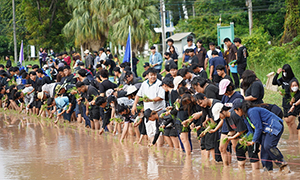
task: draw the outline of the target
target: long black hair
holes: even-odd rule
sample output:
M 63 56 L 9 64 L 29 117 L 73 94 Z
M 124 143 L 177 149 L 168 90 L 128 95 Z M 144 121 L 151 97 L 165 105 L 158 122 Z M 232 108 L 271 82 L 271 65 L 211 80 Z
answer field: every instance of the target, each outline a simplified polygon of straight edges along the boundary
M 282 75 L 283 80 L 288 81 L 289 81 L 293 78 L 295 77 L 295 76 L 290 65 L 288 64 L 284 64 L 282 69 L 285 70 L 285 71 L 287 75 L 285 76 Z
M 242 75 L 242 80 L 243 78 L 242 85 L 242 89 L 246 91 L 251 85 L 254 81 L 258 80 L 256 74 L 255 75 L 254 71 L 250 70 L 245 70 L 243 74 Z
M 261 107 L 261 105 L 254 104 L 250 101 L 244 100 L 242 104 L 242 107 L 241 108 L 246 118 L 247 117 L 248 117 L 247 111 L 251 108 L 256 107 Z
M 183 104 L 183 109 L 188 112 L 189 116 L 193 113 L 193 110 L 192 109 L 196 106 L 196 102 L 194 97 L 190 94 L 189 93 L 185 93 L 182 97 L 181 100 L 182 106 Z

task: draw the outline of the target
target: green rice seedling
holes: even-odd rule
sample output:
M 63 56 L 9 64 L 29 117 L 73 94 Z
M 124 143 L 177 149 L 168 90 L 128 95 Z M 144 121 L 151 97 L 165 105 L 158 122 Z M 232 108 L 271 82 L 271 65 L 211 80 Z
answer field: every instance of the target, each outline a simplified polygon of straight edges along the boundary
M 222 144 L 224 144 L 228 141 L 228 137 L 227 137 L 222 140 Z
M 193 132 L 197 133 L 197 128 L 195 128 L 194 127 Z
M 139 105 L 138 107 L 137 105 L 137 110 L 139 111 L 143 109 L 145 107 L 143 105 Z
M 207 125 L 206 129 L 202 132 L 200 136 L 203 136 L 207 134 L 205 133 L 207 133 L 211 130 L 215 128 L 217 125 L 215 122 L 208 121 L 207 124 Z
M 182 132 L 188 132 L 189 131 L 188 128 L 190 124 L 189 122 L 185 128 L 183 125 Z M 189 116 L 188 120 L 194 119 L 193 118 L 193 116 Z
M 78 88 L 74 87 L 72 88 L 67 91 L 67 93 L 71 93 L 73 91 L 77 91 L 77 89 Z
M 146 96 L 144 96 L 141 98 L 139 98 L 139 101 L 147 102 L 151 99 L 145 95 Z
M 110 121 L 113 121 L 117 123 L 121 123 L 123 120 L 120 118 L 111 118 Z
M 48 107 L 48 105 L 47 104 L 43 104 L 41 108 L 41 110 L 46 111 Z
M 175 108 L 178 109 L 180 108 L 180 103 L 179 102 L 175 102 L 174 105 Z
M 161 131 L 163 134 L 165 129 L 161 127 L 159 129 L 160 133 Z
M 243 136 L 239 142 L 241 145 L 240 149 L 241 148 L 246 149 L 247 147 L 247 142 L 251 142 L 253 139 L 253 134 L 252 133 L 248 135 L 249 136 L 245 135 Z
M 280 91 L 282 96 L 285 96 L 286 92 L 285 93 L 285 89 L 279 89 L 279 91 Z

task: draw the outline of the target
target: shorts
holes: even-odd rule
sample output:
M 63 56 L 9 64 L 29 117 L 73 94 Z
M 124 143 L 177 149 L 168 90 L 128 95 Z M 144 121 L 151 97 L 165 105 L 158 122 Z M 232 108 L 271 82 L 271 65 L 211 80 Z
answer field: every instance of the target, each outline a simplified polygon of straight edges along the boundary
M 217 139 L 218 139 L 219 134 L 218 134 L 219 132 L 218 131 L 214 133 L 207 133 L 201 140 L 201 150 L 210 150 L 215 148 L 216 146 L 217 148 L 217 144 L 215 143 L 219 143 Z
M 165 128 L 164 132 L 164 136 L 168 136 L 168 137 L 172 136 L 173 137 L 177 137 L 178 135 L 177 130 L 175 126 L 169 128 Z
M 33 107 L 40 109 L 42 105 L 42 102 L 40 101 L 34 101 L 33 103 Z
M 227 124 L 225 121 L 224 119 L 224 121 L 221 129 L 221 133 L 227 135 L 229 132 Z
M 100 106 L 91 105 L 90 107 L 91 107 L 89 110 L 90 119 L 92 122 L 95 118 L 95 120 L 99 120 L 100 118 Z
M 248 146 L 248 147 L 244 149 L 240 144 L 239 142 L 236 147 L 236 152 L 237 160 L 240 161 L 245 161 L 246 159 L 246 153 L 248 150 L 248 155 L 251 163 L 258 162 L 259 160 L 259 155 L 258 157 L 259 149 L 260 144 L 258 143 L 257 143 L 253 146 Z M 254 151 L 254 146 L 256 146 L 256 152 L 252 152 Z
M 140 121 L 142 121 L 140 125 L 139 126 L 139 130 L 141 135 L 147 135 L 146 130 L 145 124 L 143 120 Z
M 284 116 L 283 114 L 284 118 L 286 118 L 290 116 L 296 116 L 300 113 L 299 112 L 297 113 L 295 109 L 293 112 L 288 113 L 288 110 L 289 112 L 290 108 L 283 108 Z

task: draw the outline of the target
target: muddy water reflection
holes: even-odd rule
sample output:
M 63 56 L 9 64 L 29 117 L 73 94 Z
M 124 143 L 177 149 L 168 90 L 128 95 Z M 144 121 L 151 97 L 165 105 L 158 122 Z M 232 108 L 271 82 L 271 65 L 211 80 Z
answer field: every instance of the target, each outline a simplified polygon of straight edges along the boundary
M 201 164 L 201 159 L 199 146 L 195 140 L 193 154 L 191 158 L 186 158 L 182 153 L 164 148 L 160 149 L 152 148 L 148 148 L 144 146 L 133 145 L 133 138 L 125 141 L 124 144 L 120 144 L 117 136 L 107 135 L 99 136 L 92 131 L 79 127 L 73 128 L 61 126 L 57 126 L 50 122 L 33 120 L 33 118 L 22 117 L 6 116 L 0 115 L 0 179 L 109 179 L 214 179 L 218 180 L 241 179 L 298 179 L 297 175 L 300 171 L 300 166 L 292 164 L 291 168 L 293 172 L 291 175 L 283 176 L 277 176 L 276 171 L 270 175 L 261 171 L 254 173 L 251 172 L 251 168 L 248 162 L 246 172 L 240 172 L 237 168 L 237 162 L 233 159 L 233 165 L 229 168 L 223 168 L 221 164 Z M 280 148 L 287 158 L 287 161 L 294 163 L 300 163 L 300 147 L 297 140 L 288 140 L 287 133 L 280 142 Z

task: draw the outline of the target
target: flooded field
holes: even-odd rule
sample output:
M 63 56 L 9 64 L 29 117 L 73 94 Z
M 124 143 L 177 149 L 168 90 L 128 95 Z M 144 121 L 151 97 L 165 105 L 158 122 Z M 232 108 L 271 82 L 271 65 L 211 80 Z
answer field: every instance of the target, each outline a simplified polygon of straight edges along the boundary
M 195 179 L 218 180 L 241 179 L 299 179 L 300 167 L 300 147 L 297 140 L 288 140 L 288 135 L 286 132 L 280 141 L 279 146 L 290 165 L 292 173 L 288 175 L 277 175 L 278 168 L 274 166 L 275 168 L 274 172 L 270 174 L 261 170 L 257 172 L 252 172 L 250 163 L 248 163 L 245 171 L 238 171 L 236 158 L 233 158 L 233 162 L 231 168 L 223 168 L 222 164 L 218 164 L 201 162 L 201 156 L 198 142 L 193 137 L 193 154 L 191 158 L 186 158 L 184 154 L 178 151 L 168 149 L 167 147 L 158 149 L 153 147 L 149 148 L 145 146 L 133 145 L 134 137 L 126 139 L 124 143 L 119 142 L 119 137 L 107 133 L 101 136 L 98 135 L 93 131 L 74 125 L 70 126 L 66 125 L 56 125 L 52 122 L 31 117 L 23 117 L 22 115 L 0 114 L 0 179 L 50 179 L 56 180 L 61 179 L 65 180 L 70 179 L 177 179 Z

